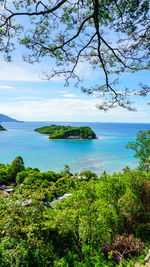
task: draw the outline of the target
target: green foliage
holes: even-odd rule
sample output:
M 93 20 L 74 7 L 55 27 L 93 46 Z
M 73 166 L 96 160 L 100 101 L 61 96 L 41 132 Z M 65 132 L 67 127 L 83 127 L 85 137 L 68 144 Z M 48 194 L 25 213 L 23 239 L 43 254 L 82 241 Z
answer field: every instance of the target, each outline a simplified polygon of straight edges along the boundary
M 41 181 L 55 182 L 59 179 L 63 177 L 64 176 L 60 173 L 57 173 L 50 171 L 44 173 L 43 171 L 43 173 L 35 171 L 26 172 L 27 171 L 23 172 L 23 176 L 25 172 L 26 174 L 26 178 L 25 176 L 26 179 L 23 180 L 24 184 L 28 184 L 28 185 L 41 183 Z M 22 176 L 22 172 L 18 174 L 18 176 Z
M 105 172 L 99 177 L 95 174 L 86 170 L 80 174 L 72 175 L 67 164 L 61 173 L 50 172 L 41 172 L 37 169 L 28 168 L 24 169 L 17 169 L 16 180 L 18 184 L 15 188 L 15 192 L 5 196 L 1 195 L 0 216 L 0 266 L 87 266 L 91 267 L 100 266 L 116 266 L 114 254 L 110 251 L 106 253 L 101 248 L 109 248 L 113 247 L 118 236 L 123 247 L 127 241 L 135 240 L 139 243 L 136 238 L 140 238 L 145 242 L 150 242 L 149 238 L 150 212 L 149 204 L 150 200 L 150 173 L 144 173 L 139 170 L 132 171 L 127 167 L 123 173 L 116 173 L 109 175 Z M 20 161 L 19 166 L 24 167 L 23 160 L 15 159 L 11 165 L 8 167 L 0 163 L 0 173 L 4 170 L 10 169 L 14 163 Z M 134 259 L 126 259 L 123 262 L 124 266 L 128 266 L 134 262 Z M 57 198 L 69 193 L 67 197 L 62 198 L 60 202 Z M 81 179 L 81 176 L 86 176 L 86 179 Z M 116 249 L 113 251 L 118 255 Z M 132 234 L 132 240 L 129 238 Z M 140 253 L 140 247 L 137 252 Z M 120 251 L 118 245 L 118 253 Z
M 0 185 L 1 185 L 6 181 L 7 175 L 7 169 L 8 169 L 4 164 L 0 163 Z
M 28 175 L 26 171 L 21 171 L 23 172 L 18 172 L 16 178 L 16 183 L 19 184 L 23 183 L 24 180 L 27 176 Z
M 45 126 L 35 129 L 35 131 L 45 134 L 50 134 L 50 135 L 54 133 L 56 131 L 58 131 L 62 129 L 63 130 L 71 129 L 70 128 L 70 126 L 63 126 L 55 125 L 51 125 L 49 126 Z
M 86 180 L 95 179 L 99 177 L 94 173 L 89 170 L 87 170 L 82 172 L 81 171 L 80 175 L 82 179 L 88 179 Z
M 20 266 L 42 266 L 42 258 L 40 254 L 40 250 L 36 250 L 31 247 L 30 246 L 26 241 L 22 239 L 18 239 L 16 243 L 16 239 L 5 237 L 7 238 L 2 239 L 0 246 L 0 256 L 1 254 L 0 262 L 0 266 L 4 267 L 13 266 L 19 267 Z
M 61 172 L 64 177 L 68 177 L 72 176 L 72 173 L 70 171 L 70 167 L 67 165 L 65 165 L 64 168 L 65 169 Z
M 148 172 L 150 169 L 149 159 L 150 155 L 150 130 L 146 131 L 140 131 L 138 132 L 136 137 L 136 141 L 134 141 L 128 142 L 127 148 L 135 151 L 134 157 L 139 159 L 139 169 L 141 169 L 143 171 Z
M 150 242 L 150 224 L 148 223 L 143 223 L 139 224 L 139 225 L 136 230 L 136 236 L 141 239 L 141 240 L 145 242 L 146 241 Z
M 43 134 L 49 134 L 49 138 L 52 139 L 66 139 L 70 137 L 71 135 L 72 139 L 94 139 L 96 138 L 96 134 L 92 131 L 90 127 L 78 127 L 64 126 L 60 126 L 52 125 L 50 126 L 46 126 L 39 128 L 35 129 L 35 131 L 36 131 Z
M 15 183 L 16 179 L 17 174 L 25 169 L 24 164 L 24 162 L 21 156 L 17 156 L 19 157 L 16 157 L 9 167 L 8 169 L 7 176 L 8 180 L 13 181 L 14 181 Z
M 0 131 L 6 131 L 6 130 L 1 124 L 0 127 Z
M 141 0 L 137 1 L 131 0 L 118 1 L 104 0 L 77 0 L 71 1 L 67 0 L 55 1 L 21 0 L 5 1 L 1 0 L 2 7 L 0 13 L 0 51 L 3 52 L 7 61 L 11 61 L 10 53 L 14 48 L 14 43 L 18 49 L 18 45 L 22 45 L 27 49 L 27 53 L 23 54 L 25 60 L 30 63 L 38 62 L 44 57 L 52 59 L 52 61 L 50 73 L 45 74 L 45 79 L 50 79 L 55 77 L 63 77 L 67 86 L 70 79 L 74 79 L 77 86 L 82 81 L 78 70 L 79 64 L 83 62 L 98 70 L 102 70 L 105 79 L 99 79 L 99 82 L 94 83 L 94 79 L 92 79 L 93 85 L 89 88 L 81 87 L 82 91 L 90 95 L 96 92 L 96 96 L 103 98 L 104 102 L 99 104 L 99 108 L 106 110 L 117 105 L 133 110 L 131 102 L 128 96 L 134 94 L 144 96 L 149 92 L 149 85 L 143 85 L 134 91 L 132 87 L 130 88 L 124 87 L 119 94 L 117 84 L 122 73 L 127 72 L 133 73 L 144 70 L 149 70 L 150 66 L 149 59 L 149 0 Z M 115 35 L 114 42 L 112 42 L 112 38 L 107 38 L 107 35 Z M 22 15 L 26 18 L 22 20 Z M 145 81 L 143 74 L 143 84 Z

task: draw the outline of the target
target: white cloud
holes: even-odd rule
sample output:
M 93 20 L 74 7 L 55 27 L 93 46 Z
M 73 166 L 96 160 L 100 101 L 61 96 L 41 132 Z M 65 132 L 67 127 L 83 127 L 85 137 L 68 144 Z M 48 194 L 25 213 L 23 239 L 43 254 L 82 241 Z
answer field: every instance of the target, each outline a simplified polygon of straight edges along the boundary
M 61 99 L 63 98 L 57 99 L 48 99 L 42 98 L 36 99 L 31 99 L 29 100 L 28 97 L 20 99 L 20 101 L 15 101 L 7 103 L 0 103 L 0 113 L 2 113 L 20 120 L 35 121 L 33 120 L 46 121 L 90 121 L 113 122 L 118 121 L 123 122 L 149 122 L 149 108 L 141 110 L 138 112 L 130 112 L 124 109 L 118 108 L 111 110 L 106 113 L 99 111 L 96 107 L 97 102 L 101 103 L 95 99 L 84 100 L 82 99 Z
M 74 94 L 65 94 L 62 96 L 69 98 L 73 98 L 78 97 Z
M 16 97 L 15 100 L 27 100 L 31 101 L 36 100 L 40 101 L 45 99 L 46 98 L 38 97 L 28 96 L 24 96 L 22 97 Z
M 68 92 L 69 91 L 64 91 L 66 90 L 62 91 L 58 91 L 57 93 L 62 94 L 64 94 Z
M 94 70 L 90 64 L 87 63 L 89 62 L 82 62 L 78 64 L 76 68 L 76 73 L 79 77 L 80 76 L 81 79 L 86 80 L 84 79 L 93 80 L 98 79 L 100 77 L 104 78 L 102 77 L 104 77 L 104 73 L 102 69 L 101 68 L 95 69 Z
M 40 65 L 37 63 L 32 65 L 22 61 L 20 62 L 7 63 L 5 62 L 0 62 L 0 80 L 3 81 L 24 81 L 39 82 L 43 82 L 46 80 L 48 80 L 48 75 L 43 74 L 46 73 L 48 74 L 47 69 L 47 68 L 52 66 L 51 65 L 49 62 L 49 65 L 45 64 L 46 65 L 40 64 Z M 59 77 L 54 77 L 50 80 L 53 81 L 64 81 L 64 79 L 61 75 L 61 77 L 57 76 Z
M 32 66 L 26 64 L 26 66 L 19 66 L 13 63 L 4 63 L 2 68 L 0 68 L 0 80 L 5 81 L 42 81 L 40 77 L 40 71 L 37 70 Z
M 0 80 L 5 81 L 43 81 L 47 80 L 48 73 L 49 73 L 48 69 L 50 69 L 53 67 L 53 63 L 50 59 L 46 64 L 41 62 L 40 64 L 36 63 L 32 65 L 21 61 L 21 55 L 19 54 L 18 60 L 15 61 L 10 63 L 4 62 L 6 61 L 1 60 L 0 65 Z M 102 70 L 101 69 L 97 69 L 93 70 L 91 66 L 87 62 L 83 62 L 78 64 L 75 71 L 78 76 L 80 76 L 81 80 L 92 80 L 99 79 L 100 75 L 102 78 L 104 75 Z M 51 81 L 63 81 L 64 83 L 64 79 L 63 75 L 61 76 L 57 76 L 52 78 Z M 61 91 L 61 90 L 57 92 L 60 93 L 66 93 L 69 92 L 65 90 Z M 43 73 L 47 73 L 47 75 L 45 74 Z
M 93 115 L 98 112 L 97 108 L 95 107 L 96 103 L 95 101 L 91 100 L 69 99 L 64 99 L 60 98 L 62 99 L 44 99 L 40 101 L 36 100 L 31 101 L 22 99 L 21 101 L 5 103 L 0 103 L 0 113 L 7 114 L 8 116 L 12 116 L 20 120 L 35 120 L 52 121 L 59 120 L 65 121 L 69 120 L 80 121 L 80 118 L 82 121 L 84 117 L 86 122 L 87 121 L 88 121 L 89 116 L 87 116 L 88 112 Z
M 12 89 L 14 88 L 10 86 L 0 85 L 0 89 Z

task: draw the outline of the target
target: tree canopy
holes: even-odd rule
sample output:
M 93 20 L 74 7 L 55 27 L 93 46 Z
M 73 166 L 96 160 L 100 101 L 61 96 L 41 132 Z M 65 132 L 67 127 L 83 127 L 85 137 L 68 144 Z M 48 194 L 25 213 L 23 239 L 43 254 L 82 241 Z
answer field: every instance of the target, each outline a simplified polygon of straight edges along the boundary
M 145 256 L 150 245 L 150 210 L 149 206 L 150 198 L 150 173 L 144 173 L 139 170 L 135 170 L 131 171 L 129 168 L 122 172 L 109 175 L 105 172 L 99 176 L 89 171 L 85 171 L 75 175 L 70 173 L 69 166 L 66 165 L 62 172 L 56 173 L 51 171 L 41 172 L 37 169 L 25 168 L 21 157 L 17 157 L 10 166 L 0 164 L 0 183 L 1 187 L 0 192 L 1 203 L 0 208 L 0 266 L 5 267 L 9 267 L 14 266 L 23 267 L 27 266 L 31 267 L 50 266 L 60 267 L 73 266 L 88 266 L 92 267 L 99 266 L 105 267 L 120 266 L 136 266 L 137 256 L 143 253 L 137 261 L 143 265 Z M 7 183 L 9 174 L 9 167 L 14 168 L 19 165 L 16 174 L 16 185 L 14 182 L 14 177 L 10 177 L 9 183 Z M 5 190 L 9 190 L 11 188 L 15 189 L 8 194 L 4 194 Z M 7 184 L 10 186 L 3 186 Z
M 139 159 L 139 169 L 143 170 L 141 171 L 149 172 L 150 170 L 149 158 L 150 156 L 150 130 L 147 131 L 139 131 L 136 136 L 136 139 L 137 140 L 128 142 L 127 147 L 127 148 L 131 149 L 135 151 L 134 157 Z
M 94 139 L 96 138 L 96 134 L 95 133 L 91 128 L 87 126 L 77 127 L 66 126 L 54 125 L 49 125 L 51 126 L 46 126 L 35 129 L 35 131 L 36 131 L 43 134 L 49 134 L 49 139 L 74 139 L 78 140 L 83 139 Z
M 5 131 L 6 130 L 1 124 L 0 127 L 0 131 Z
M 24 166 L 24 162 L 21 156 L 19 156 L 15 158 L 11 164 L 8 169 L 8 179 L 12 181 L 15 181 L 16 179 L 17 174 L 22 171 L 23 171 L 25 167 Z
M 150 47 L 149 49 L 150 29 L 149 6 L 149 0 L 127 0 L 123 1 L 119 0 L 56 0 L 58 1 L 45 0 L 41 1 L 37 0 L 16 0 L 12 1 L 6 0 L 1 0 L 0 25 L 0 51 L 3 51 L 7 60 L 10 60 L 10 51 L 14 48 L 14 44 L 18 41 L 20 45 L 24 45 L 29 51 L 28 55 L 24 55 L 24 59 L 30 63 L 34 63 L 44 57 L 51 57 L 56 63 L 49 73 L 45 73 L 45 78 L 50 79 L 56 76 L 64 76 L 67 85 L 70 79 L 76 80 L 77 86 L 82 81 L 77 71 L 78 65 L 81 63 L 86 62 L 91 65 L 94 69 L 102 70 L 105 78 L 98 84 L 93 83 L 93 88 L 85 88 L 81 87 L 83 92 L 89 94 L 95 94 L 99 97 L 104 97 L 104 102 L 98 108 L 106 110 L 117 105 L 127 108 L 131 111 L 131 102 L 129 98 L 132 94 L 144 96 L 150 91 L 149 86 L 144 84 L 135 89 L 123 88 L 117 90 L 117 83 L 119 78 L 122 73 L 127 72 L 133 73 L 141 70 L 148 70 L 150 65 L 149 59 Z

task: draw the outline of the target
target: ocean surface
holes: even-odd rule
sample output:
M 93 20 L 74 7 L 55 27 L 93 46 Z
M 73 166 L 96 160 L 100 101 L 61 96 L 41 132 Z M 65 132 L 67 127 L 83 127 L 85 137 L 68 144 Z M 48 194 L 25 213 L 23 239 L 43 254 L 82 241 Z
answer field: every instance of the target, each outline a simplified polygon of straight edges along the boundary
M 140 130 L 147 130 L 150 128 L 150 124 L 109 123 L 103 123 L 95 122 L 91 123 L 77 122 L 79 123 L 71 122 L 22 122 L 18 123 L 14 122 L 8 123 L 0 123 L 9 131 L 0 131 L 0 162 L 5 164 L 10 163 L 19 155 L 23 157 L 26 167 L 37 167 L 42 171 L 46 171 L 50 170 L 55 171 L 59 171 L 63 170 L 65 164 L 69 165 L 72 172 L 80 172 L 84 170 L 90 170 L 99 174 L 105 171 L 111 174 L 116 171 L 120 171 L 127 165 L 134 169 L 137 165 L 138 161 L 133 156 L 134 152 L 125 147 L 128 142 L 135 139 L 136 133 Z M 52 124 L 78 126 L 90 126 L 95 132 L 99 139 L 86 141 L 58 140 L 48 140 L 47 135 L 43 135 L 33 131 L 36 128 Z

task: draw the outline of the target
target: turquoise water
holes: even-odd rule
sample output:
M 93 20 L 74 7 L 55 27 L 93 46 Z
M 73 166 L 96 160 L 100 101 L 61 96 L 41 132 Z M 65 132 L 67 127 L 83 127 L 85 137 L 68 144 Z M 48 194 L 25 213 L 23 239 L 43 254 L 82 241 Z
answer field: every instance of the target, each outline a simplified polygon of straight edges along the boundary
M 8 131 L 4 132 L 0 131 L 0 163 L 11 163 L 14 158 L 19 155 L 23 157 L 26 166 L 36 167 L 43 171 L 51 170 L 56 171 L 63 170 L 65 164 L 69 165 L 72 172 L 79 172 L 85 170 L 90 170 L 99 174 L 106 170 L 109 174 L 122 169 L 128 165 L 132 168 L 135 168 L 138 160 L 133 157 L 133 152 L 125 148 L 125 146 L 129 140 L 134 140 L 137 132 L 140 130 L 147 130 L 150 128 L 150 124 L 138 124 L 116 123 L 74 123 L 70 122 L 66 123 L 55 122 L 55 124 L 78 126 L 90 126 L 96 133 L 99 139 L 86 141 L 68 141 L 48 140 L 46 135 L 42 135 L 33 131 L 35 128 L 47 125 L 54 124 L 54 122 L 30 122 L 18 123 L 12 122 L 14 123 L 1 123 Z

